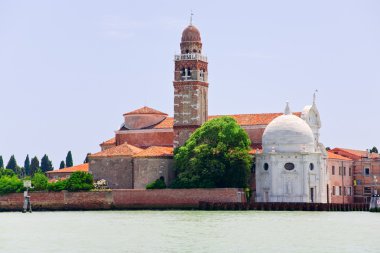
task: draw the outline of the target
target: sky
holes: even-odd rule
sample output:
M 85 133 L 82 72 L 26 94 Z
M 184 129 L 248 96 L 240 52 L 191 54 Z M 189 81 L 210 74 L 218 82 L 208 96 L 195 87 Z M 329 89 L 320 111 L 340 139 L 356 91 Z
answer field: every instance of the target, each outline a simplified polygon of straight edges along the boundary
M 189 23 L 190 12 L 194 12 L 193 23 L 201 32 L 204 53 L 209 58 L 209 114 L 230 114 L 282 112 L 288 100 L 293 111 L 301 111 L 304 106 L 311 103 L 314 91 L 318 89 L 317 102 L 322 121 L 321 140 L 326 146 L 365 149 L 380 145 L 380 115 L 379 111 L 380 81 L 380 0 L 329 0 L 307 1 L 302 0 L 230 1 L 145 1 L 108 0 L 24 1 L 0 0 L 0 153 L 6 162 L 13 153 L 21 166 L 26 155 L 42 157 L 46 153 L 57 168 L 69 150 L 73 152 L 74 164 L 80 164 L 88 152 L 94 153 L 100 150 L 99 144 L 112 137 L 123 121 L 122 114 L 146 105 L 173 116 L 173 88 L 174 54 L 179 52 L 179 45 L 182 31 Z

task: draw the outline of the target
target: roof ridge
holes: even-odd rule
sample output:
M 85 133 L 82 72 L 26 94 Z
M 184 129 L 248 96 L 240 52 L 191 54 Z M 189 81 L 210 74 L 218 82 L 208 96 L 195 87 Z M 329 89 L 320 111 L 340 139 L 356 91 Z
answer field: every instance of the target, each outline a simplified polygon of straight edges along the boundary
M 150 107 L 144 106 L 140 108 L 132 111 L 130 112 L 125 113 L 122 115 L 126 115 L 141 114 L 154 114 L 165 115 L 169 115 L 167 114 L 152 108 Z

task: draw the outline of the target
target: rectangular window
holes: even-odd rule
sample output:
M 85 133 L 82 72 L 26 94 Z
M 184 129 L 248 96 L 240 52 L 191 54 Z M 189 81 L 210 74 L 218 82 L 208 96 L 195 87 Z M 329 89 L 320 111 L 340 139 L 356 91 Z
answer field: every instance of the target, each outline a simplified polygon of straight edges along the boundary
M 332 175 L 335 175 L 335 166 L 332 166 Z
M 364 195 L 371 195 L 372 191 L 371 192 L 371 187 L 364 187 Z
M 343 195 L 342 194 L 342 188 L 343 187 L 339 186 L 339 196 Z
M 365 168 L 364 170 L 364 174 L 365 176 L 369 176 L 370 174 L 370 169 L 369 168 Z
M 334 195 L 336 195 L 336 190 L 335 186 L 333 186 L 332 193 Z
M 349 176 L 352 176 L 352 169 L 353 168 L 349 167 Z
M 344 176 L 346 176 L 346 166 L 345 168 L 344 166 L 343 171 Z
M 352 196 L 352 187 L 348 187 L 348 196 Z

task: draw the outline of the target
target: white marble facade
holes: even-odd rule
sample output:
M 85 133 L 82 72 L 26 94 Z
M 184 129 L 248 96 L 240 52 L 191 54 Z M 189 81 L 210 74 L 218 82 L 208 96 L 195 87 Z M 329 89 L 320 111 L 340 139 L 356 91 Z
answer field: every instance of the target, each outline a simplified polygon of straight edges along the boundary
M 287 103 L 285 113 L 272 121 L 266 128 L 263 135 L 263 152 L 256 155 L 256 202 L 272 202 L 327 203 L 327 179 L 326 168 L 327 154 L 324 147 L 319 141 L 319 131 L 321 124 L 319 113 L 316 106 L 314 97 L 313 105 L 305 107 L 300 117 L 292 114 Z

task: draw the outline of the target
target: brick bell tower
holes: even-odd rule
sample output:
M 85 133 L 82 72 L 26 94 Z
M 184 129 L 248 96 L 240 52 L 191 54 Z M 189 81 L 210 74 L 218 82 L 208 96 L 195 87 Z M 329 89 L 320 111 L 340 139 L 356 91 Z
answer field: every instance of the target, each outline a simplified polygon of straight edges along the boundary
M 173 128 L 174 132 L 174 141 L 173 146 L 176 147 L 182 146 L 193 132 L 205 122 L 207 121 L 208 117 L 208 66 L 207 57 L 202 55 L 202 44 L 199 30 L 190 22 L 190 25 L 183 31 L 180 45 L 181 51 L 181 55 L 175 55 L 174 90 L 174 124 Z

